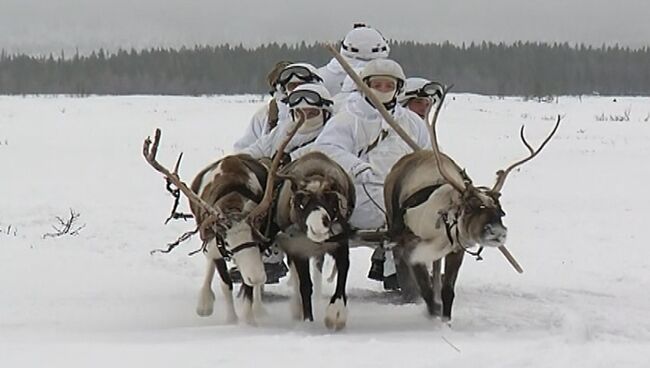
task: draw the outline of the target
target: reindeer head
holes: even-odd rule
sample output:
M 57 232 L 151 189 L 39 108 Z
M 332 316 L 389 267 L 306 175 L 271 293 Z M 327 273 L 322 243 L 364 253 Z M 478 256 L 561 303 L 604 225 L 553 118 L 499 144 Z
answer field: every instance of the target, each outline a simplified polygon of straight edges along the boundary
M 249 165 L 256 163 L 254 159 L 241 156 L 229 156 L 208 167 L 197 175 L 192 185 L 192 190 L 199 194 L 198 198 L 209 204 L 212 214 L 208 212 L 196 202 L 190 202 L 190 207 L 200 228 L 200 235 L 205 244 L 204 251 L 209 253 L 215 250 L 225 258 L 231 258 L 238 266 L 245 283 L 252 286 L 263 284 L 266 280 L 264 269 L 262 262 L 261 249 L 266 244 L 266 240 L 259 232 L 259 225 L 253 225 L 249 220 L 249 215 L 258 205 L 261 200 L 261 184 Z
M 335 180 L 324 176 L 316 175 L 307 178 L 297 178 L 290 176 L 283 176 L 290 181 L 292 195 L 290 199 L 290 217 L 293 223 L 306 233 L 307 237 L 314 242 L 320 243 L 343 231 L 342 223 L 345 223 L 349 215 L 348 202 Z
M 529 151 L 529 156 L 514 163 L 504 170 L 498 170 L 496 184 L 491 188 L 473 186 L 470 178 L 465 175 L 463 180 L 458 180 L 458 176 L 446 171 L 447 165 L 442 164 L 443 156 L 440 152 L 435 129 L 437 110 L 430 124 L 430 130 L 432 142 L 432 147 L 437 167 L 440 173 L 445 179 L 457 192 L 460 203 L 455 214 L 457 223 L 458 234 L 470 245 L 478 244 L 482 246 L 497 247 L 503 250 L 507 235 L 507 228 L 502 224 L 502 219 L 505 215 L 499 200 L 506 177 L 514 169 L 535 157 L 550 140 L 557 130 L 562 119 L 559 115 L 553 129 L 537 149 L 533 149 L 527 141 L 524 135 L 524 125 L 520 131 L 520 137 L 524 145 Z
M 218 235 L 216 236 L 217 242 L 217 247 L 224 257 L 230 257 L 238 267 L 241 273 L 243 281 L 248 285 L 254 286 L 266 283 L 266 276 L 262 260 L 261 249 L 260 245 L 264 243 L 264 239 L 259 234 L 258 230 L 252 227 L 245 215 L 241 214 L 230 214 L 226 220 L 221 220 L 216 228 Z
M 500 193 L 492 191 L 484 187 L 475 187 L 468 183 L 464 192 L 460 193 L 460 204 L 456 218 L 459 235 L 469 243 L 474 244 L 479 244 L 483 246 L 499 247 L 504 245 L 507 237 L 507 228 L 503 225 L 502 220 L 505 214 L 499 201 Z

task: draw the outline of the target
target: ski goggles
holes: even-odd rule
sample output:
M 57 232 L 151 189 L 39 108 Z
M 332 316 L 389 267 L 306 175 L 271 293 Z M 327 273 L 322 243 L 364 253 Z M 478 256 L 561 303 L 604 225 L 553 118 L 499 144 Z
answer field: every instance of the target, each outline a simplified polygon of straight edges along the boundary
M 303 101 L 309 105 L 317 107 L 327 107 L 333 105 L 333 101 L 323 98 L 316 92 L 308 90 L 301 90 L 293 92 L 287 97 L 282 101 L 287 103 L 290 108 L 294 107 L 298 105 Z
M 404 97 L 421 97 L 423 98 L 436 96 L 441 97 L 444 90 L 444 87 L 440 83 L 434 82 L 429 82 L 420 88 L 416 90 L 409 91 L 404 93 Z
M 298 79 L 304 82 L 321 81 L 323 80 L 307 68 L 303 66 L 297 65 L 299 66 L 291 66 L 281 71 L 278 77 L 277 82 L 283 86 L 290 82 L 292 78 L 296 77 Z

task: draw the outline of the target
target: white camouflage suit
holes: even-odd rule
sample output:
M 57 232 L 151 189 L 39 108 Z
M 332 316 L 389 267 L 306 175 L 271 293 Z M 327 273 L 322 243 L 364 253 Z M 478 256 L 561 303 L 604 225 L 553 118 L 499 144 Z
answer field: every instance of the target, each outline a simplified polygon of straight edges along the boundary
M 289 120 L 279 121 L 277 127 L 272 131 L 256 140 L 255 142 L 244 149 L 238 151 L 238 153 L 250 154 L 253 158 L 273 157 L 281 144 L 295 123 L 289 118 Z M 289 142 L 284 151 L 289 154 L 292 160 L 299 158 L 310 150 L 313 143 L 321 131 L 323 126 L 322 125 L 309 129 L 300 129 Z
M 341 92 L 348 93 L 357 88 L 356 87 L 336 58 L 332 58 L 328 64 L 318 69 L 318 74 L 323 79 L 323 83 L 333 97 Z M 350 66 L 358 73 L 369 62 L 364 60 L 355 59 L 343 56 Z
M 239 140 L 234 143 L 233 147 L 236 152 L 241 151 L 255 143 L 256 141 L 270 132 L 270 127 L 268 123 L 269 105 L 268 100 L 263 106 L 259 108 L 253 116 L 243 136 Z M 283 122 L 287 121 L 290 119 L 288 106 L 280 100 L 285 96 L 277 92 L 276 93 L 274 99 L 276 100 L 278 109 L 278 127 Z
M 314 149 L 321 151 L 341 165 L 351 176 L 355 182 L 356 198 L 356 205 L 350 220 L 352 227 L 362 229 L 378 229 L 385 225 L 383 190 L 384 180 L 392 167 L 403 155 L 414 152 L 384 120 L 376 109 L 370 105 L 362 95 L 355 92 L 327 124 L 315 142 Z M 430 149 L 431 143 L 425 122 L 415 113 L 396 104 L 392 114 L 396 121 L 421 148 Z M 379 140 L 376 146 L 368 152 L 369 146 Z

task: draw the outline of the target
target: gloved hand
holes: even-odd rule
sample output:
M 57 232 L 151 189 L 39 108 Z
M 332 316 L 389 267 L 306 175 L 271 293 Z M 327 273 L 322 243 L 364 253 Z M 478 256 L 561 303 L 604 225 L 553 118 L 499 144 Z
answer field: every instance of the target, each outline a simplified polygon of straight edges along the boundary
M 279 162 L 279 166 L 282 167 L 288 164 L 292 161 L 291 157 L 288 153 L 284 152 L 281 157 Z M 277 154 L 276 152 L 276 155 L 273 156 L 272 161 L 274 160 Z
M 378 176 L 375 172 L 376 172 L 370 164 L 368 166 L 359 171 L 355 176 L 354 181 L 355 183 L 364 184 L 368 184 L 383 185 L 384 180 Z

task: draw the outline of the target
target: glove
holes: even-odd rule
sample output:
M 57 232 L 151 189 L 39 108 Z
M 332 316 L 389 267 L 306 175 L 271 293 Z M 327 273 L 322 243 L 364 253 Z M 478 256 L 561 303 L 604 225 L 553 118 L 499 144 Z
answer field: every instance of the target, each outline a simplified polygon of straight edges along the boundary
M 279 166 L 282 167 L 288 164 L 292 161 L 291 157 L 288 153 L 284 152 L 280 158 L 279 162 Z M 273 156 L 272 161 L 276 158 L 277 153 Z
M 355 183 L 362 184 L 366 184 L 383 185 L 383 180 L 376 174 L 372 166 L 369 165 L 365 168 L 364 168 L 355 175 Z

